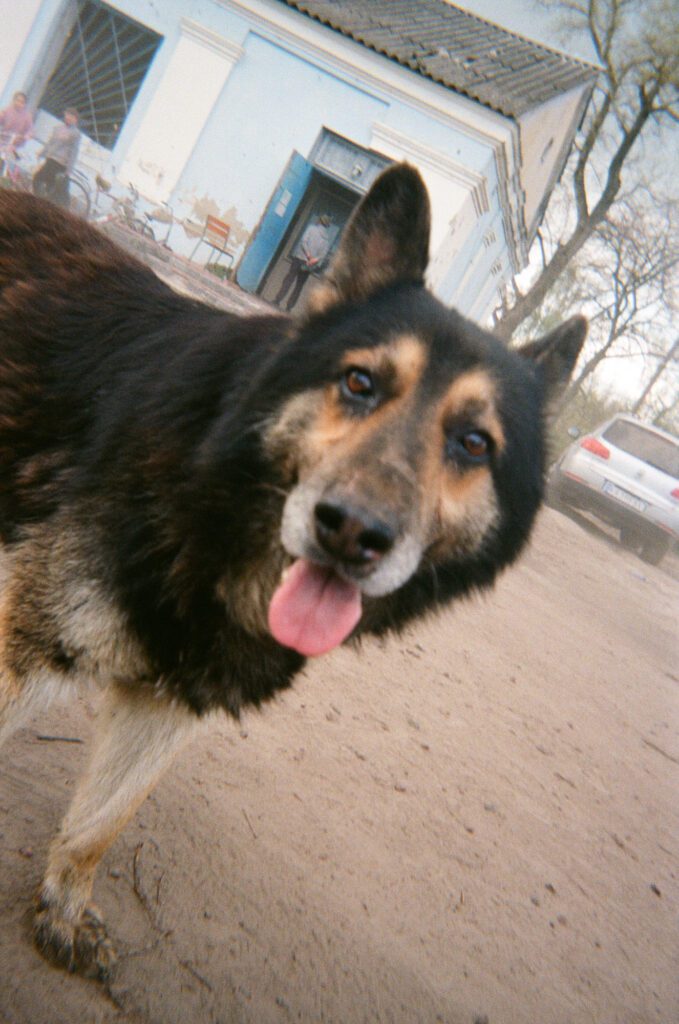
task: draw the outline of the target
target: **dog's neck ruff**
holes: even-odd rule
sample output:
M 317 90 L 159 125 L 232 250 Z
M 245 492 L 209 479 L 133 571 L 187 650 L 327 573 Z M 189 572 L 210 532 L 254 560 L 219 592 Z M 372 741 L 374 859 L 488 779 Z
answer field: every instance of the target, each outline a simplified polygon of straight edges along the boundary
M 361 617 L 361 594 L 356 586 L 339 578 L 332 570 L 320 567 L 304 559 L 298 559 L 287 572 L 272 598 L 269 609 L 269 627 L 274 638 L 282 645 L 293 649 L 307 657 L 321 655 L 338 646 L 349 636 Z

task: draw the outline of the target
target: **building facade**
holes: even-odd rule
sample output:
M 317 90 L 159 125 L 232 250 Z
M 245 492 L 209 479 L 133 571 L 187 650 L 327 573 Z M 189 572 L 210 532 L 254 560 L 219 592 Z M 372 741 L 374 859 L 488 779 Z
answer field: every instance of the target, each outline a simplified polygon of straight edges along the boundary
M 282 0 L 57 0 L 0 0 L 5 30 L 0 41 L 0 86 L 3 106 L 21 88 L 36 111 L 36 135 L 45 138 L 67 104 L 80 109 L 83 134 L 79 166 L 93 180 L 97 172 L 122 192 L 131 181 L 148 207 L 169 203 L 176 221 L 169 244 L 188 256 L 207 213 L 228 222 L 237 282 L 245 289 L 272 299 L 304 227 L 323 212 L 331 218 L 330 237 L 335 243 L 354 206 L 383 167 L 403 158 L 419 168 L 429 188 L 434 213 L 429 284 L 442 299 L 473 319 L 486 320 L 497 305 L 502 284 L 525 266 L 531 242 L 591 92 L 593 69 L 482 21 L 441 0 L 319 0 L 299 3 Z

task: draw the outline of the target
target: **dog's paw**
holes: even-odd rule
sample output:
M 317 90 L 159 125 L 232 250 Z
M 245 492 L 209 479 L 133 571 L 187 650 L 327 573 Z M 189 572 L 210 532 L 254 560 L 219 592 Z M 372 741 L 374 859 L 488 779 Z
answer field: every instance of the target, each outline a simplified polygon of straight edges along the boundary
M 105 926 L 96 909 L 91 905 L 86 908 L 74 924 L 56 911 L 54 906 L 41 900 L 38 904 L 34 922 L 34 938 L 37 948 L 50 962 L 69 971 L 104 982 L 110 979 L 116 960 L 114 948 L 107 935 Z

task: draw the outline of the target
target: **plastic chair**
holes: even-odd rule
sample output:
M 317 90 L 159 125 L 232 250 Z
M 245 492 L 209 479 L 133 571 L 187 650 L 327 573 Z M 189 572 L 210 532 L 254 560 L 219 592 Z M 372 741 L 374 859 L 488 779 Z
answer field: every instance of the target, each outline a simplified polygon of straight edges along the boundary
M 230 267 L 233 263 L 234 256 L 227 248 L 230 231 L 230 225 L 208 214 L 202 233 L 195 246 L 190 258 L 193 259 L 200 245 L 204 243 L 218 253 L 213 265 L 218 264 L 221 257 L 225 256 L 229 262 Z M 210 258 L 207 265 L 212 265 Z

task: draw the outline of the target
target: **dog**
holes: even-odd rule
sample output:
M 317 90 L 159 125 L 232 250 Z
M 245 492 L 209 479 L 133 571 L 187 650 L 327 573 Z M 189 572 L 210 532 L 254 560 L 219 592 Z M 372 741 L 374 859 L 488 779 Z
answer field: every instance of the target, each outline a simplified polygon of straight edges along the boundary
M 35 197 L 0 191 L 0 532 L 4 576 L 0 608 L 0 727 L 6 734 L 57 688 L 98 683 L 105 691 L 88 768 L 49 852 L 47 869 L 36 899 L 34 937 L 44 956 L 69 970 L 105 980 L 116 960 L 105 926 L 90 898 L 96 864 L 200 721 L 219 709 L 235 717 L 290 685 L 306 660 L 367 634 L 382 635 L 493 581 L 517 557 L 529 536 L 543 492 L 546 411 L 572 371 L 587 329 L 577 317 L 517 351 L 439 302 L 424 286 L 431 230 L 428 194 L 416 169 L 400 163 L 384 171 L 357 207 L 329 270 L 301 315 L 231 315 L 175 293 L 147 268 L 91 226 Z

